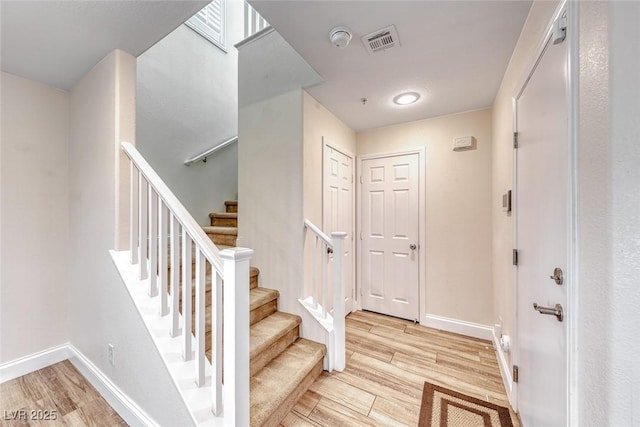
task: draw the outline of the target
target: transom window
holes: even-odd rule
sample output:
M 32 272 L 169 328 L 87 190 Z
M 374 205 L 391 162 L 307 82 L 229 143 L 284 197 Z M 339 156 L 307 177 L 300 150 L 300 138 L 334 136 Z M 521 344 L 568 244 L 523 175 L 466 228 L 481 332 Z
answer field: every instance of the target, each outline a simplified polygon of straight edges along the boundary
M 206 6 L 188 20 L 186 24 L 191 28 L 226 52 L 226 31 L 225 27 L 226 21 L 226 0 L 214 0 Z

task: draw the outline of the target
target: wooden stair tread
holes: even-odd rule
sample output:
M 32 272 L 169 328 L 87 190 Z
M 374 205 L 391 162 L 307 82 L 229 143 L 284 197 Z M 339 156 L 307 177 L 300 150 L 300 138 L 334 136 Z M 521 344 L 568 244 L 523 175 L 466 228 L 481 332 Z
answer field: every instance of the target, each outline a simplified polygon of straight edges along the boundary
M 261 353 L 297 326 L 301 324 L 301 320 L 300 316 L 282 312 L 276 312 L 257 323 L 252 326 L 250 330 L 250 357 L 252 358 Z
M 250 290 L 250 310 L 253 310 L 271 301 L 276 300 L 279 296 L 279 291 L 265 288 L 258 287 Z
M 224 202 L 225 206 L 237 206 L 238 202 L 237 200 L 229 200 Z
M 238 229 L 235 227 L 212 226 L 211 226 L 202 226 L 203 230 L 208 234 L 215 234 L 230 235 L 237 236 Z
M 300 385 L 309 381 L 309 376 L 321 362 L 326 352 L 325 346 L 305 339 L 299 339 L 290 346 L 255 375 L 251 377 L 250 385 L 251 419 L 251 427 L 272 424 L 268 422 L 276 411 L 282 412 L 287 407 L 292 407 L 297 399 L 296 392 L 300 390 Z

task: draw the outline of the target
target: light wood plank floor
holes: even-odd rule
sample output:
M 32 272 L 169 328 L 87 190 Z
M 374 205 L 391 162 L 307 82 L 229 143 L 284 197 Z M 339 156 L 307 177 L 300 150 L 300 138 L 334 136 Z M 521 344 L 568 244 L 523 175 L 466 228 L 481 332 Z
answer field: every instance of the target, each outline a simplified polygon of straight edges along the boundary
M 70 362 L 67 360 L 4 383 L 0 385 L 0 426 L 4 427 L 31 426 L 45 426 L 50 427 L 59 426 L 80 427 L 78 426 L 114 427 L 127 425 L 99 394 L 76 369 Z
M 485 400 L 509 407 L 495 353 L 491 342 L 431 329 L 403 320 L 373 313 L 360 311 L 347 316 L 347 366 L 343 373 L 323 373 L 301 398 L 283 421 L 281 426 L 371 426 L 375 425 L 396 426 L 417 426 L 423 386 L 426 381 Z M 514 426 L 519 427 L 517 416 L 512 412 Z

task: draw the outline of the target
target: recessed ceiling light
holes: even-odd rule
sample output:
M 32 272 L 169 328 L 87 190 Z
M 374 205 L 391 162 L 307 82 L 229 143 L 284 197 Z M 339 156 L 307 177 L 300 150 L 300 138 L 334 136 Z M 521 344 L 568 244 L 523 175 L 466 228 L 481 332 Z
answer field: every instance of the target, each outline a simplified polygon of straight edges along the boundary
M 393 102 L 399 105 L 408 105 L 414 103 L 420 98 L 420 94 L 416 92 L 407 92 L 397 95 L 393 100 Z

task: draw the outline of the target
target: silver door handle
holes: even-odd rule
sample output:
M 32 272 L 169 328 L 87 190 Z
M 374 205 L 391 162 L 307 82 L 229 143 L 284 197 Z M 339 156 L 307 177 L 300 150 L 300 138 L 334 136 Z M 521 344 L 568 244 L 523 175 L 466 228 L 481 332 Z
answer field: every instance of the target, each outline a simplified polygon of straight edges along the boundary
M 417 245 L 415 244 L 410 244 L 410 246 L 409 246 L 411 250 L 413 250 L 417 249 Z
M 563 308 L 560 304 L 556 304 L 555 307 L 548 307 L 538 306 L 538 304 L 534 302 L 532 307 L 541 314 L 550 315 L 554 315 L 560 323 L 563 321 Z

